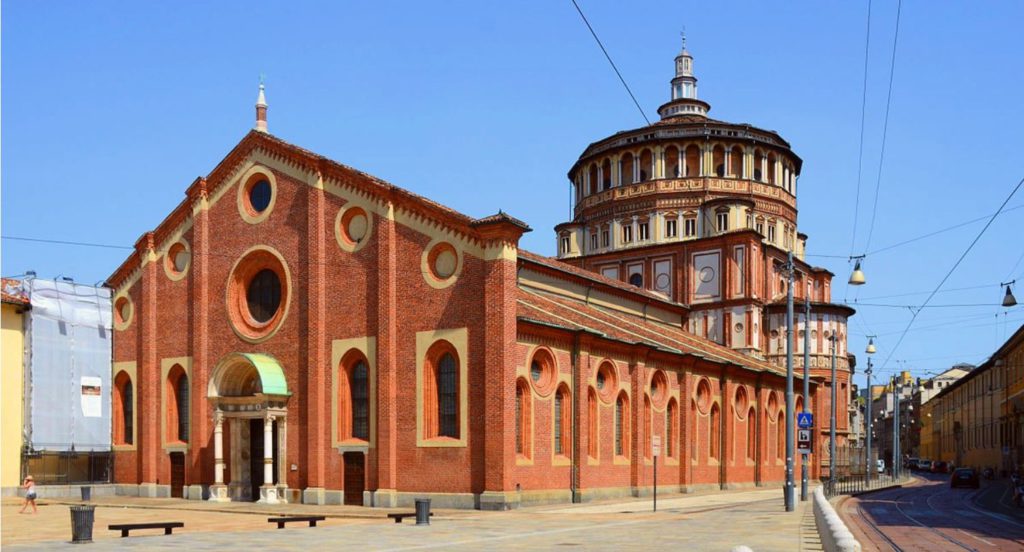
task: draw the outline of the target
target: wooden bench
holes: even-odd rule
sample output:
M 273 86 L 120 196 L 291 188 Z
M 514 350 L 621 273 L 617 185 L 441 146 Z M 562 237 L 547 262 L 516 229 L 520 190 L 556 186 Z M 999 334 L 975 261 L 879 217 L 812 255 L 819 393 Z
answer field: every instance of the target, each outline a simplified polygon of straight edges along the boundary
M 415 517 L 417 513 L 413 512 L 411 513 L 393 513 L 386 515 L 390 519 L 394 519 L 396 523 L 401 523 L 404 518 L 409 517 Z M 430 512 L 429 516 L 434 516 L 433 512 Z
M 152 529 L 164 529 L 164 535 L 171 535 L 173 528 L 184 528 L 184 522 L 152 522 L 150 523 L 122 524 L 109 525 L 107 530 L 121 531 L 121 538 L 129 537 L 129 532 L 133 530 Z
M 268 523 L 277 523 L 277 529 L 283 529 L 286 523 L 295 522 L 308 522 L 308 527 L 316 527 L 318 521 L 324 521 L 326 516 L 287 516 L 285 517 L 272 517 L 267 519 Z

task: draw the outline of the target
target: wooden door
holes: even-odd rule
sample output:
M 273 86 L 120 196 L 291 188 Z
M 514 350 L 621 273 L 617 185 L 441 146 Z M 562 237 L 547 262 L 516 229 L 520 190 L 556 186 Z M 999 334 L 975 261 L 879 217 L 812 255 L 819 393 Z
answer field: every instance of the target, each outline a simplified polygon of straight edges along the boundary
M 183 495 L 185 464 L 184 452 L 170 452 L 171 497 L 182 498 Z
M 345 452 L 343 456 L 344 462 L 344 504 L 349 505 L 363 505 L 363 493 L 365 489 L 365 455 L 361 452 Z

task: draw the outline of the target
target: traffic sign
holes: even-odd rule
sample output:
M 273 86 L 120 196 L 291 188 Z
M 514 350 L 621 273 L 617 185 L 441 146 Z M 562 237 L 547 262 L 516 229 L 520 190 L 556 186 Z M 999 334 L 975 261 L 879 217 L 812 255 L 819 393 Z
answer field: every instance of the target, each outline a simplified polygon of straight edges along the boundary
M 797 424 L 799 428 L 805 429 L 813 427 L 813 414 L 808 412 L 801 412 L 797 414 Z
M 652 456 L 656 457 L 660 456 L 661 448 L 661 437 L 657 435 L 652 436 Z
M 798 453 L 803 454 L 811 454 L 811 438 L 812 430 L 808 429 L 799 429 L 797 432 L 797 443 Z

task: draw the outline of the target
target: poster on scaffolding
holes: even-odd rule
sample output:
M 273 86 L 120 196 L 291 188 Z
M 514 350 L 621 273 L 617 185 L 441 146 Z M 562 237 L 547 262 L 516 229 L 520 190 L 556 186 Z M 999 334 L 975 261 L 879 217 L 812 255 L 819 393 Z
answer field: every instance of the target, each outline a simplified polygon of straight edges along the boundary
M 101 378 L 89 376 L 83 376 L 81 379 L 81 407 L 83 416 L 89 418 L 97 418 L 102 417 L 102 382 Z

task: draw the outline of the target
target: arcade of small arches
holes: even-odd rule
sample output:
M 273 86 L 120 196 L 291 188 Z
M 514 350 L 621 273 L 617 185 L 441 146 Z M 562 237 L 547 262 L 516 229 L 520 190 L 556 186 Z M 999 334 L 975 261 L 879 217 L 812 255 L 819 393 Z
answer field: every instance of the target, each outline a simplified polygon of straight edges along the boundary
M 621 151 L 591 161 L 579 167 L 571 178 L 574 183 L 576 202 L 580 202 L 583 198 L 617 187 L 656 179 L 700 177 L 711 177 L 744 179 L 779 186 L 791 195 L 796 196 L 797 171 L 794 162 L 785 156 L 769 150 L 754 146 L 716 142 L 693 142 L 685 144 L 656 145 L 635 150 Z

